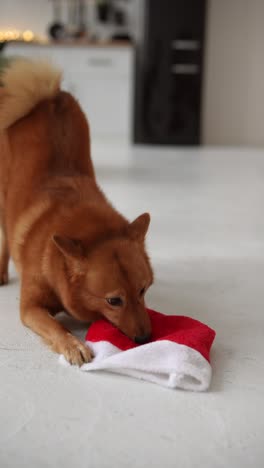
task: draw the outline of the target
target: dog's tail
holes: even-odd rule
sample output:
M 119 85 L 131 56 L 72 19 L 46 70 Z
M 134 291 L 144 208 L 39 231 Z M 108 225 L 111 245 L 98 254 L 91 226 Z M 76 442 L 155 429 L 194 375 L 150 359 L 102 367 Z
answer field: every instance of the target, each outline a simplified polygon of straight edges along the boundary
M 12 125 L 18 120 L 25 116 L 39 103 L 44 100 L 56 96 L 60 90 L 62 75 L 61 71 L 55 67 L 50 63 L 46 61 L 32 61 L 25 59 L 19 59 L 12 62 L 4 70 L 0 77 L 0 131 L 6 129 Z

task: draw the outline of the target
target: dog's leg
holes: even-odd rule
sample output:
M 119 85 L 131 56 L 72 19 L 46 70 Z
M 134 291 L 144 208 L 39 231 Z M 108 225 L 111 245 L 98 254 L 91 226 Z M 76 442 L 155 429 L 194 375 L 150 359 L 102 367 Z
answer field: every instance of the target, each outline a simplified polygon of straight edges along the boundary
M 6 232 L 6 213 L 5 209 L 6 205 L 6 194 L 8 186 L 8 178 L 10 162 L 11 161 L 10 154 L 8 139 L 4 132 L 0 131 L 0 285 L 8 284 L 8 271 L 9 255 L 9 251 Z
M 0 208 L 0 260 L 0 286 L 8 283 L 8 270 L 9 256 L 9 252 L 6 234 L 5 230 L 3 213 L 1 211 L 1 206 Z
M 51 315 L 46 307 L 41 305 L 41 299 L 44 303 L 45 292 L 43 287 L 35 286 L 28 282 L 22 281 L 21 304 L 21 311 L 20 315 L 23 324 L 30 328 L 44 339 L 45 342 L 50 346 L 52 350 L 60 354 L 63 354 L 67 361 L 80 367 L 83 363 L 91 361 L 93 356 L 91 350 L 75 337 L 61 324 Z

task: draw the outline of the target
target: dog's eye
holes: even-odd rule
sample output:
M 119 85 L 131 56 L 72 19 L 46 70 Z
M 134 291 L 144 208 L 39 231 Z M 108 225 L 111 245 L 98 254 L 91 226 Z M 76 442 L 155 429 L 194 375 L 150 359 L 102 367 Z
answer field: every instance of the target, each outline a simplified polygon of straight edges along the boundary
M 145 292 L 146 288 L 145 287 L 141 289 L 140 292 L 140 296 L 143 296 Z
M 118 307 L 123 305 L 123 302 L 121 298 L 119 297 L 114 297 L 112 298 L 107 298 L 106 300 L 111 306 Z

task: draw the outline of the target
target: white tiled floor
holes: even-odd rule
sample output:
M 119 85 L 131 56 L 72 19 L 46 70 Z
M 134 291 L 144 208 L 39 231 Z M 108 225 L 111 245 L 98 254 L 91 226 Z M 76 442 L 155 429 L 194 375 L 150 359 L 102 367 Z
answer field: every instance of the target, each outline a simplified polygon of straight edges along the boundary
M 222 150 L 146 148 L 133 149 L 94 147 L 94 158 L 97 162 L 99 182 L 115 205 L 131 219 L 142 211 L 149 210 L 152 214 L 152 223 L 148 243 L 156 274 L 156 283 L 149 295 L 149 305 L 164 312 L 185 314 L 206 322 L 218 332 L 212 354 L 213 378 L 210 392 L 201 394 L 167 390 L 151 384 L 108 374 L 84 374 L 59 366 L 57 357 L 41 344 L 38 338 L 20 325 L 18 315 L 19 284 L 13 272 L 9 286 L 0 290 L 0 468 L 14 467 L 115 468 L 171 467 L 188 468 L 241 468 L 251 466 L 262 468 L 264 461 L 264 417 L 264 220 L 263 213 L 264 191 L 264 152 L 260 150 Z M 71 328 L 81 335 L 85 332 L 80 326 L 72 323 Z

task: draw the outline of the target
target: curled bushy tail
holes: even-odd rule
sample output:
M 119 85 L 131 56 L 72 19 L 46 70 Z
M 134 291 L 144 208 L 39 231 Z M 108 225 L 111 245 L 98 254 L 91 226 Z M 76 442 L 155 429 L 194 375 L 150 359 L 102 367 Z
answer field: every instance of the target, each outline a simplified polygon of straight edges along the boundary
M 23 59 L 19 59 L 11 62 L 9 66 L 5 68 L 0 77 L 1 86 L 0 89 L 0 130 L 5 130 L 18 120 L 26 115 L 41 101 L 56 96 L 60 89 L 60 86 L 62 74 L 60 70 L 47 61 L 40 60 L 34 61 Z

